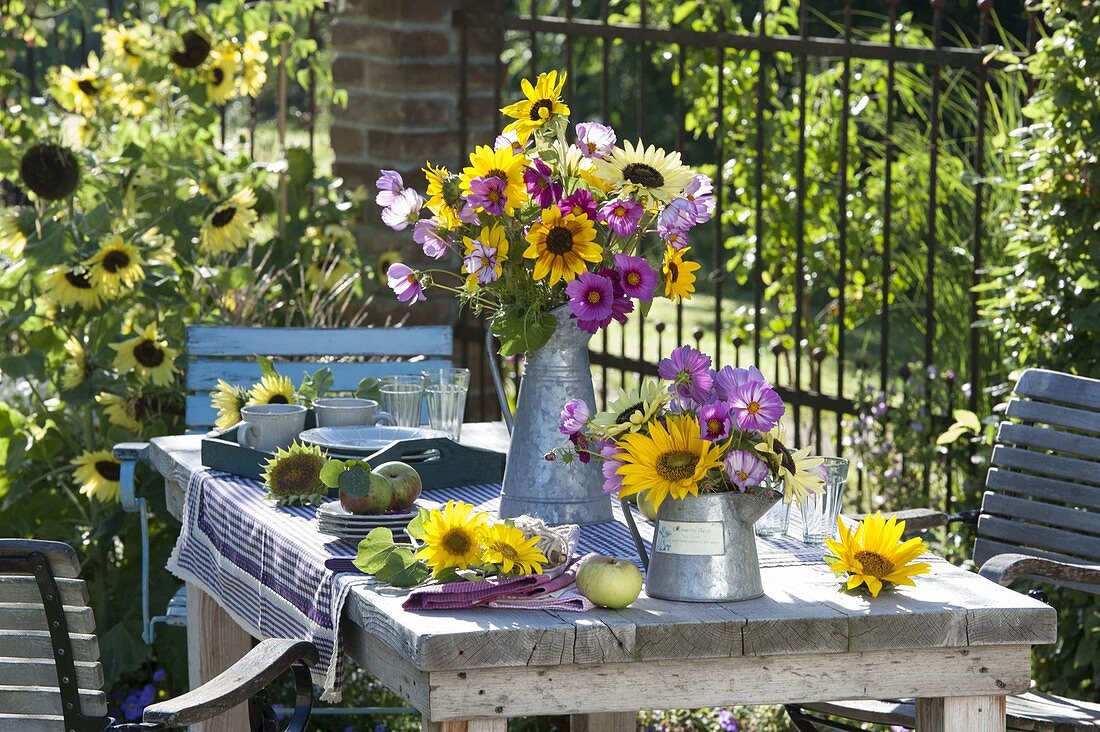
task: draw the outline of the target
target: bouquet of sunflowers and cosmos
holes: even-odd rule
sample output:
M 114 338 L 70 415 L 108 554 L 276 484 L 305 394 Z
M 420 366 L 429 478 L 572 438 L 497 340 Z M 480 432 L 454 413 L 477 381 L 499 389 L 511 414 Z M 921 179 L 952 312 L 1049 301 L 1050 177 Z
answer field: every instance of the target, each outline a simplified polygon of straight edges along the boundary
M 668 388 L 650 382 L 627 392 L 609 405 L 609 411 L 593 414 L 582 399 L 570 399 L 562 408 L 559 430 L 571 443 L 547 456 L 551 460 L 589 462 L 593 456 L 602 461 L 605 493 L 643 497 L 654 513 L 666 499 L 682 499 L 702 493 L 740 492 L 745 493 L 781 492 L 786 502 L 823 490 L 822 458 L 809 456 L 810 447 L 794 450 L 784 444 L 784 431 L 779 422 L 786 408 L 780 396 L 756 367 L 711 369 L 711 357 L 689 346 L 681 346 L 658 363 L 658 372 Z
M 569 109 L 560 99 L 566 76 L 553 70 L 522 82 L 523 98 L 500 111 L 512 120 L 492 145 L 478 145 L 469 156 L 470 165 L 455 173 L 429 162 L 424 169 L 428 185 L 424 196 L 406 185 L 396 171 L 383 171 L 377 183 L 382 220 L 397 232 L 408 229 L 427 257 L 439 260 L 454 252 L 462 263 L 460 273 L 449 269 L 415 270 L 400 262 L 388 267 L 388 283 L 400 300 L 411 304 L 425 299 L 424 290 L 434 287 L 450 291 L 474 311 L 492 314 L 492 330 L 501 342 L 504 356 L 535 351 L 549 339 L 557 323 L 551 311 L 566 304 L 579 328 L 593 334 L 613 321 L 624 323 L 638 301 L 644 310 L 658 293 L 676 302 L 690 298 L 700 264 L 691 260 L 690 231 L 713 216 L 715 204 L 711 179 L 684 166 L 679 153 L 627 141 L 620 143 L 614 130 L 597 122 L 582 122 L 570 131 Z M 643 255 L 648 237 L 660 239 L 660 255 L 651 260 Z

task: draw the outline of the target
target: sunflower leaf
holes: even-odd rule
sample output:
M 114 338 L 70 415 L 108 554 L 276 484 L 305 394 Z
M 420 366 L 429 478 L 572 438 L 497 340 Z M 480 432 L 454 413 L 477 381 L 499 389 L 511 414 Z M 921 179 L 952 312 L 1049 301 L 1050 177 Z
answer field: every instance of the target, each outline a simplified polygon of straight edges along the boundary
M 276 376 L 278 375 L 273 365 L 273 360 L 269 357 L 256 355 L 255 357 L 263 376 Z
M 358 547 L 358 552 L 353 562 L 354 566 L 364 573 L 377 575 L 386 564 L 390 556 L 396 549 L 393 540 L 392 531 L 383 527 L 372 530 L 360 543 Z
M 424 530 L 423 526 L 431 512 L 422 506 L 418 506 L 418 515 L 410 522 L 406 528 L 406 533 L 412 538 L 420 540 L 424 540 Z

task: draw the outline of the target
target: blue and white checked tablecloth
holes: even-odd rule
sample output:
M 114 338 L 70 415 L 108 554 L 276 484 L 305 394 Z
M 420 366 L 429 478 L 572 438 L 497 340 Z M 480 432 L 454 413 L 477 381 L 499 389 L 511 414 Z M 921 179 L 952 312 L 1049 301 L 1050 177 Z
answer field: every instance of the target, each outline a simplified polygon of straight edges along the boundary
M 256 637 L 300 638 L 315 643 L 322 662 L 314 671 L 315 682 L 324 687 L 323 701 L 339 701 L 343 671 L 343 649 L 338 623 L 351 588 L 373 584 L 370 578 L 359 574 L 327 570 L 325 560 L 356 555 L 356 544 L 318 533 L 314 507 L 277 507 L 263 498 L 266 492 L 258 481 L 213 471 L 201 471 L 193 475 L 186 494 L 181 533 L 167 565 L 169 570 L 184 581 L 195 583 L 217 601 L 243 627 Z M 596 553 L 637 559 L 634 543 L 617 502 L 613 502 L 616 522 L 582 527 L 576 554 Z M 770 567 L 817 563 L 823 550 L 789 537 L 757 539 L 761 566 Z M 421 501 L 428 505 L 452 499 L 464 500 L 495 514 L 499 501 L 499 483 L 426 491 Z M 636 523 L 648 547 L 654 527 L 635 512 Z M 798 511 L 792 511 L 792 533 L 797 533 Z

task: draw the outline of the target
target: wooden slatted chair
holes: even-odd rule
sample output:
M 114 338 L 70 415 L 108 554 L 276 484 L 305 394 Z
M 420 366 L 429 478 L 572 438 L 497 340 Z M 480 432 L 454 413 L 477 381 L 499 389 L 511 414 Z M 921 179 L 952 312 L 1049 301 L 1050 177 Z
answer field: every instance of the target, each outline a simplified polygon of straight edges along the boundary
M 1100 380 L 1031 368 L 1022 374 L 1005 411 L 1010 420 L 1000 424 L 986 480 L 973 555 L 982 575 L 1007 587 L 1019 578 L 1100 594 Z M 1100 729 L 1100 705 L 1037 692 L 1007 698 L 1008 729 L 1051 732 Z M 915 710 L 912 700 L 884 700 L 805 705 L 787 709 L 798 730 L 806 732 L 820 725 L 848 731 L 856 727 L 813 717 L 806 710 L 873 723 L 914 727 Z M 950 518 L 941 512 L 919 509 L 901 512 L 916 527 L 926 528 L 946 524 Z
M 101 732 L 105 730 L 126 730 L 179 728 L 206 720 L 248 701 L 251 730 L 274 729 L 274 713 L 267 700 L 266 687 L 284 672 L 293 668 L 297 689 L 296 708 L 286 730 L 302 731 L 309 719 L 314 693 L 307 663 L 317 663 L 317 650 L 308 642 L 273 639 L 263 642 L 221 675 L 187 694 L 146 707 L 142 724 L 117 724 L 108 715 L 93 614 L 84 581 L 79 578 L 79 563 L 73 548 L 58 542 L 0 538 L 0 729 L 15 732 Z

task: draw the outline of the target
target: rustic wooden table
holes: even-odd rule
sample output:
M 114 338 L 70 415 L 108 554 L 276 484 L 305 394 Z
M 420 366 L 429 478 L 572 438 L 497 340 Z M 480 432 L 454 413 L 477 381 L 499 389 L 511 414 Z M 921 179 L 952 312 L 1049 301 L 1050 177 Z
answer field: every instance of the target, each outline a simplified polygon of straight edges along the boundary
M 763 571 L 765 597 L 746 602 L 692 604 L 641 598 L 627 610 L 583 613 L 489 610 L 412 613 L 401 609 L 403 594 L 356 588 L 348 600 L 344 625 L 347 652 L 355 661 L 422 712 L 425 730 L 503 732 L 509 716 L 572 714 L 574 730 L 633 731 L 636 710 L 909 697 L 917 697 L 920 732 L 999 732 L 1005 729 L 1004 695 L 1026 691 L 1030 682 L 1030 645 L 1056 641 L 1055 611 L 1048 606 L 944 562 L 934 562 L 932 574 L 919 578 L 916 587 L 885 593 L 876 600 L 837 592 L 837 583 L 825 565 L 768 568 Z M 188 586 L 188 651 L 193 683 L 208 679 L 243 655 L 252 641 L 213 600 L 196 587 Z M 200 468 L 198 436 L 154 438 L 150 452 L 152 463 L 166 479 L 168 509 L 179 518 L 190 475 Z M 463 443 L 502 449 L 508 440 L 500 424 L 475 424 L 464 427 Z M 243 729 L 229 720 L 204 726 L 204 731 Z

